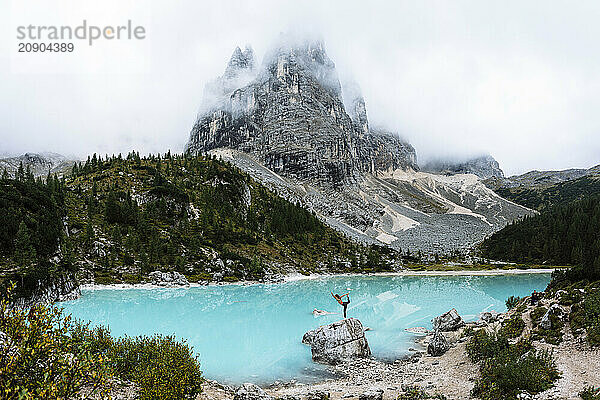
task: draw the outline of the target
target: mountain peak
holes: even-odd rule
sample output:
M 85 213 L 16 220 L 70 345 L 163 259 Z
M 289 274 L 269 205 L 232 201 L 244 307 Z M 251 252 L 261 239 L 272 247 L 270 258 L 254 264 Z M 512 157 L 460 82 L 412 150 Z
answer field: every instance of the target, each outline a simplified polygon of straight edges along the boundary
M 230 79 L 239 76 L 241 71 L 250 71 L 254 70 L 255 66 L 255 58 L 254 53 L 251 47 L 247 45 L 244 51 L 241 50 L 239 46 L 237 46 L 232 55 L 229 61 L 224 74 L 225 77 Z
M 279 173 L 306 181 L 325 182 L 336 185 L 345 180 L 353 180 L 362 172 L 373 172 L 394 169 L 417 169 L 414 149 L 393 135 L 369 130 L 364 99 L 356 99 L 350 111 L 343 103 L 340 83 L 334 63 L 327 55 L 322 40 L 290 40 L 283 36 L 279 42 L 265 57 L 260 70 L 249 81 L 241 82 L 234 73 L 250 68 L 254 53 L 248 48 L 243 52 L 239 47 L 234 50 L 225 75 L 207 88 L 217 95 L 207 100 L 219 99 L 199 117 L 192 130 L 186 150 L 192 152 L 204 152 L 217 148 L 229 147 L 251 153 L 268 167 Z
M 449 175 L 462 174 L 469 173 L 477 175 L 480 179 L 486 179 L 494 177 L 504 178 L 504 173 L 500 167 L 499 163 L 490 154 L 486 154 L 463 160 L 441 159 L 432 160 L 423 165 L 422 169 L 427 172 L 438 173 Z

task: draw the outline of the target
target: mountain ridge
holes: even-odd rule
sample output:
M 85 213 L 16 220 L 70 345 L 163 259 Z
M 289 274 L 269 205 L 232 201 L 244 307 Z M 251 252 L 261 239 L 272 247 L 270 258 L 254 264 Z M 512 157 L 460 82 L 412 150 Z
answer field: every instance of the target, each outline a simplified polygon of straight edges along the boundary
M 305 206 L 329 224 L 361 242 L 379 244 L 405 251 L 431 253 L 448 253 L 467 250 L 486 236 L 515 219 L 531 213 L 529 209 L 505 200 L 483 185 L 475 175 L 465 174 L 449 177 L 419 171 L 415 149 L 394 134 L 373 128 L 369 123 L 365 101 L 357 83 L 341 85 L 334 64 L 327 55 L 322 41 L 278 45 L 268 52 L 260 68 L 252 71 L 253 79 L 237 88 L 231 90 L 233 84 L 226 74 L 217 79 L 220 88 L 230 88 L 221 92 L 217 102 L 204 95 L 200 113 L 191 131 L 186 151 L 193 154 L 209 154 L 226 159 L 278 193 Z M 240 52 L 237 48 L 227 66 L 239 64 Z M 242 75 L 250 76 L 250 69 L 242 62 Z M 214 85 L 210 83 L 204 93 L 212 93 Z

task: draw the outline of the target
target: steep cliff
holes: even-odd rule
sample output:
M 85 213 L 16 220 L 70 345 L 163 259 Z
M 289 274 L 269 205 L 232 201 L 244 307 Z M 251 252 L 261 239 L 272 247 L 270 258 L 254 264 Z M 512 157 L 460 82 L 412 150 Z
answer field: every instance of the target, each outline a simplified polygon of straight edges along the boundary
M 216 148 L 227 147 L 240 150 L 252 155 L 269 169 L 288 177 L 335 185 L 355 181 L 360 172 L 372 172 L 400 168 L 417 169 L 414 149 L 393 134 L 369 129 L 364 100 L 358 91 L 349 102 L 355 106 L 350 115 L 345 108 L 340 85 L 334 63 L 328 57 L 321 42 L 310 42 L 296 45 L 283 44 L 268 53 L 259 71 L 254 71 L 253 56 L 249 48 L 243 54 L 239 48 L 235 50 L 223 76 L 207 86 L 199 117 L 192 130 L 186 150 L 192 153 L 203 153 Z M 240 77 L 248 77 L 255 74 L 255 78 L 245 85 L 237 87 L 240 83 Z

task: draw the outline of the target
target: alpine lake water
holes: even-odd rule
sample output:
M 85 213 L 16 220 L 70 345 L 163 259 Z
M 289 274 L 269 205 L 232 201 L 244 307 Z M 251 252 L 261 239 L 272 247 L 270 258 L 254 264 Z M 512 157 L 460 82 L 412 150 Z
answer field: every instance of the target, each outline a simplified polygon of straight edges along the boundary
M 310 348 L 300 342 L 305 331 L 342 319 L 342 307 L 337 304 L 330 293 L 351 293 L 347 316 L 358 318 L 368 330 L 366 335 L 374 357 L 385 360 L 393 360 L 406 356 L 414 345 L 415 336 L 404 329 L 421 326 L 431 330 L 431 319 L 454 307 L 466 321 L 476 320 L 481 312 L 493 310 L 501 312 L 506 310 L 505 301 L 509 296 L 527 296 L 534 290 L 544 290 L 550 280 L 550 274 L 512 274 L 484 276 L 339 276 L 300 280 L 280 284 L 216 285 L 186 288 L 152 289 L 144 288 L 83 290 L 81 299 L 60 303 L 74 317 L 97 324 L 109 326 L 113 335 L 148 335 L 159 333 L 187 340 L 199 356 L 204 374 L 208 378 L 231 384 L 250 382 L 264 385 L 279 381 L 309 382 L 329 377 L 326 367 L 312 362 Z M 316 317 L 311 313 L 315 308 L 335 313 Z

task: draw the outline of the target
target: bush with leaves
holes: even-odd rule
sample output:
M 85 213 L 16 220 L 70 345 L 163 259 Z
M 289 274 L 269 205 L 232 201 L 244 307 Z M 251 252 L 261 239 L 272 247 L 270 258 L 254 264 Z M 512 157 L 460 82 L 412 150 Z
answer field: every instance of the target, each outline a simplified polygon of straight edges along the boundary
M 87 343 L 74 340 L 72 336 L 78 325 L 68 316 L 65 317 L 58 308 L 38 305 L 26 310 L 9 308 L 9 290 L 0 301 L 0 398 L 9 399 L 46 399 L 69 398 L 77 394 L 83 389 L 92 394 L 101 392 L 110 378 L 110 371 L 102 354 L 92 352 Z
M 193 399 L 200 393 L 203 380 L 199 362 L 192 349 L 185 341 L 177 341 L 174 337 L 161 335 L 132 337 L 113 338 L 107 328 L 101 326 L 93 328 L 80 324 L 75 339 L 80 342 L 85 344 L 96 354 L 100 354 L 107 359 L 110 366 L 115 375 L 124 380 L 135 382 L 139 388 L 138 396 L 142 399 L 156 399 L 160 400 L 177 399 Z
M 600 388 L 588 387 L 587 386 L 584 390 L 579 393 L 580 398 L 583 400 L 600 400 Z
M 480 370 L 481 376 L 476 383 L 471 394 L 485 400 L 516 399 L 519 392 L 524 391 L 533 394 L 541 392 L 551 388 L 560 375 L 550 353 L 546 351 L 530 351 L 524 354 L 511 349 L 483 361 Z
M 505 302 L 507 309 L 510 310 L 517 306 L 521 299 L 520 297 L 516 296 L 510 296 Z
M 466 346 L 467 354 L 472 362 L 477 362 L 483 359 L 490 358 L 508 349 L 509 347 L 509 343 L 506 337 L 502 335 L 494 333 L 488 333 L 482 329 L 474 333 Z
M 532 394 L 538 393 L 551 387 L 554 381 L 560 376 L 550 353 L 533 349 L 530 339 L 522 339 L 514 344 L 510 344 L 506 336 L 501 333 L 488 333 L 483 329 L 476 332 L 467 344 L 467 352 L 472 362 L 480 362 L 480 377 L 477 381 L 471 394 L 485 400 L 516 399 L 517 394 L 521 391 L 526 391 Z
M 509 338 L 516 338 L 520 336 L 523 331 L 525 327 L 525 323 L 522 318 L 520 314 L 515 314 L 508 320 L 503 323 L 501 330 L 502 334 Z
M 440 394 L 435 394 L 433 395 L 429 394 L 420 388 L 416 386 L 404 386 L 403 389 L 403 393 L 398 396 L 396 400 L 427 400 L 432 399 L 445 400 L 447 399 L 444 395 Z

